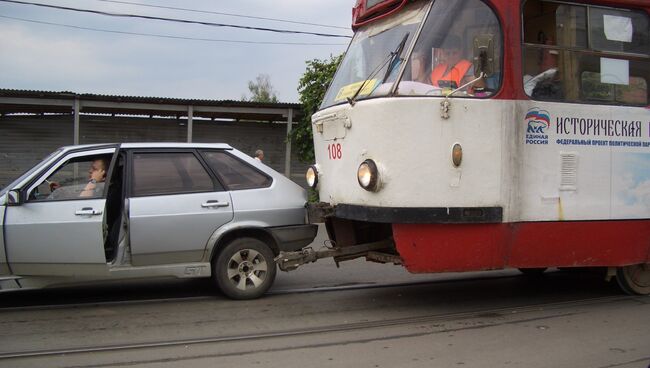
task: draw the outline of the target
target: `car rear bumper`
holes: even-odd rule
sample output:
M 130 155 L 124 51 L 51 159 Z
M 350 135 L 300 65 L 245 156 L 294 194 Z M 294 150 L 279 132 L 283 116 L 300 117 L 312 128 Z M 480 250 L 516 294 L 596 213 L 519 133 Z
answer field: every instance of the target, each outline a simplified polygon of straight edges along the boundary
M 312 243 L 317 234 L 318 225 L 312 224 L 306 224 L 304 225 L 295 225 L 269 228 L 269 230 L 275 239 L 280 251 L 296 251 Z

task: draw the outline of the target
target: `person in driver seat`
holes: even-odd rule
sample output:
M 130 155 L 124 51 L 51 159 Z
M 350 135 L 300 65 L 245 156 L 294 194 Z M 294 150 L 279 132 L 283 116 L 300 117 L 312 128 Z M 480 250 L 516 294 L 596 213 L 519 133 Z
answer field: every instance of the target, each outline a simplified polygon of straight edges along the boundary
M 462 57 L 462 45 L 460 37 L 453 35 L 448 35 L 441 46 L 436 52 L 437 65 L 433 69 L 431 73 L 431 81 L 434 86 L 442 88 L 450 88 L 455 89 L 471 80 L 473 76 L 473 70 L 472 63 Z
M 50 187 L 51 193 L 48 199 L 63 199 L 84 198 L 97 197 L 102 195 L 104 188 L 106 177 L 106 173 L 109 164 L 107 158 L 97 157 L 90 162 L 88 173 L 88 183 L 81 185 L 63 186 L 57 182 L 48 182 Z

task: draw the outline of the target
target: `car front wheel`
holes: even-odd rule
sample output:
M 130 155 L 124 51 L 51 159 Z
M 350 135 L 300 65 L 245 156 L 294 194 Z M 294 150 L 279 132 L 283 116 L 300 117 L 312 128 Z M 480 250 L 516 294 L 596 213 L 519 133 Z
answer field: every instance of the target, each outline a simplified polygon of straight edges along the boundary
M 273 253 L 269 246 L 256 238 L 239 238 L 232 241 L 225 246 L 213 263 L 213 276 L 219 289 L 228 297 L 234 299 L 253 299 L 261 296 L 271 287 L 276 275 L 276 266 Z

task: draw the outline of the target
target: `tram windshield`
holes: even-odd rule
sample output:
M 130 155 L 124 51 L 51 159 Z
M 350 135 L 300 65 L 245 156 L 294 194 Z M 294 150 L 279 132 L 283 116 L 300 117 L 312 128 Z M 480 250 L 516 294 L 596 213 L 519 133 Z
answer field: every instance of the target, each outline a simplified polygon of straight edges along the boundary
M 344 102 L 350 97 L 356 100 L 372 97 L 384 96 L 391 92 L 393 85 L 400 74 L 399 69 L 404 68 L 397 90 L 398 95 L 413 96 L 442 95 L 466 84 L 455 96 L 472 97 L 489 97 L 499 88 L 501 80 L 501 30 L 496 16 L 489 6 L 479 0 L 436 0 L 429 11 L 430 2 L 418 1 L 409 4 L 397 15 L 370 23 L 357 31 L 320 108 Z M 474 48 L 479 38 L 488 40 L 492 48 L 493 69 L 488 77 L 476 80 L 477 73 L 474 69 Z M 426 23 L 421 25 L 426 15 Z M 420 35 L 415 35 L 421 27 Z M 400 47 L 405 38 L 406 44 Z M 415 45 L 410 45 L 416 39 Z
M 399 15 L 373 22 L 357 31 L 354 36 L 342 62 L 325 96 L 321 108 L 344 102 L 349 98 L 361 99 L 373 96 L 380 96 L 389 93 L 397 77 L 402 62 L 429 7 L 430 3 L 425 1 L 418 1 L 405 6 Z
M 454 96 L 482 98 L 491 96 L 500 87 L 501 71 L 501 33 L 497 18 L 489 6 L 479 0 L 437 0 L 433 5 L 412 52 L 397 91 L 399 95 L 445 95 L 454 90 L 461 88 Z M 487 77 L 476 79 L 481 74 L 474 69 L 475 48 L 482 42 L 491 46 L 492 69 Z

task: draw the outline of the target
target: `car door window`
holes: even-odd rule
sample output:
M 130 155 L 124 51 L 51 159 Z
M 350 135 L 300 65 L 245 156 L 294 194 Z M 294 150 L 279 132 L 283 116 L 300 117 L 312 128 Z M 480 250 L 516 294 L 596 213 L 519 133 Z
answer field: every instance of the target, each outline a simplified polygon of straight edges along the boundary
M 272 183 L 272 179 L 255 168 L 234 157 L 226 152 L 222 151 L 209 151 L 202 152 L 206 160 L 210 166 L 222 180 L 229 190 L 238 190 L 269 187 Z
M 191 152 L 167 152 L 165 153 L 133 153 L 133 185 L 132 190 L 133 196 L 144 196 L 215 191 L 215 184 L 209 174 L 195 155 Z
M 91 156 L 78 157 L 69 159 L 55 171 L 37 185 L 35 189 L 30 192 L 29 197 L 30 201 L 70 200 L 96 198 L 103 198 L 104 192 L 106 175 L 111 159 L 111 155 L 95 155 Z

